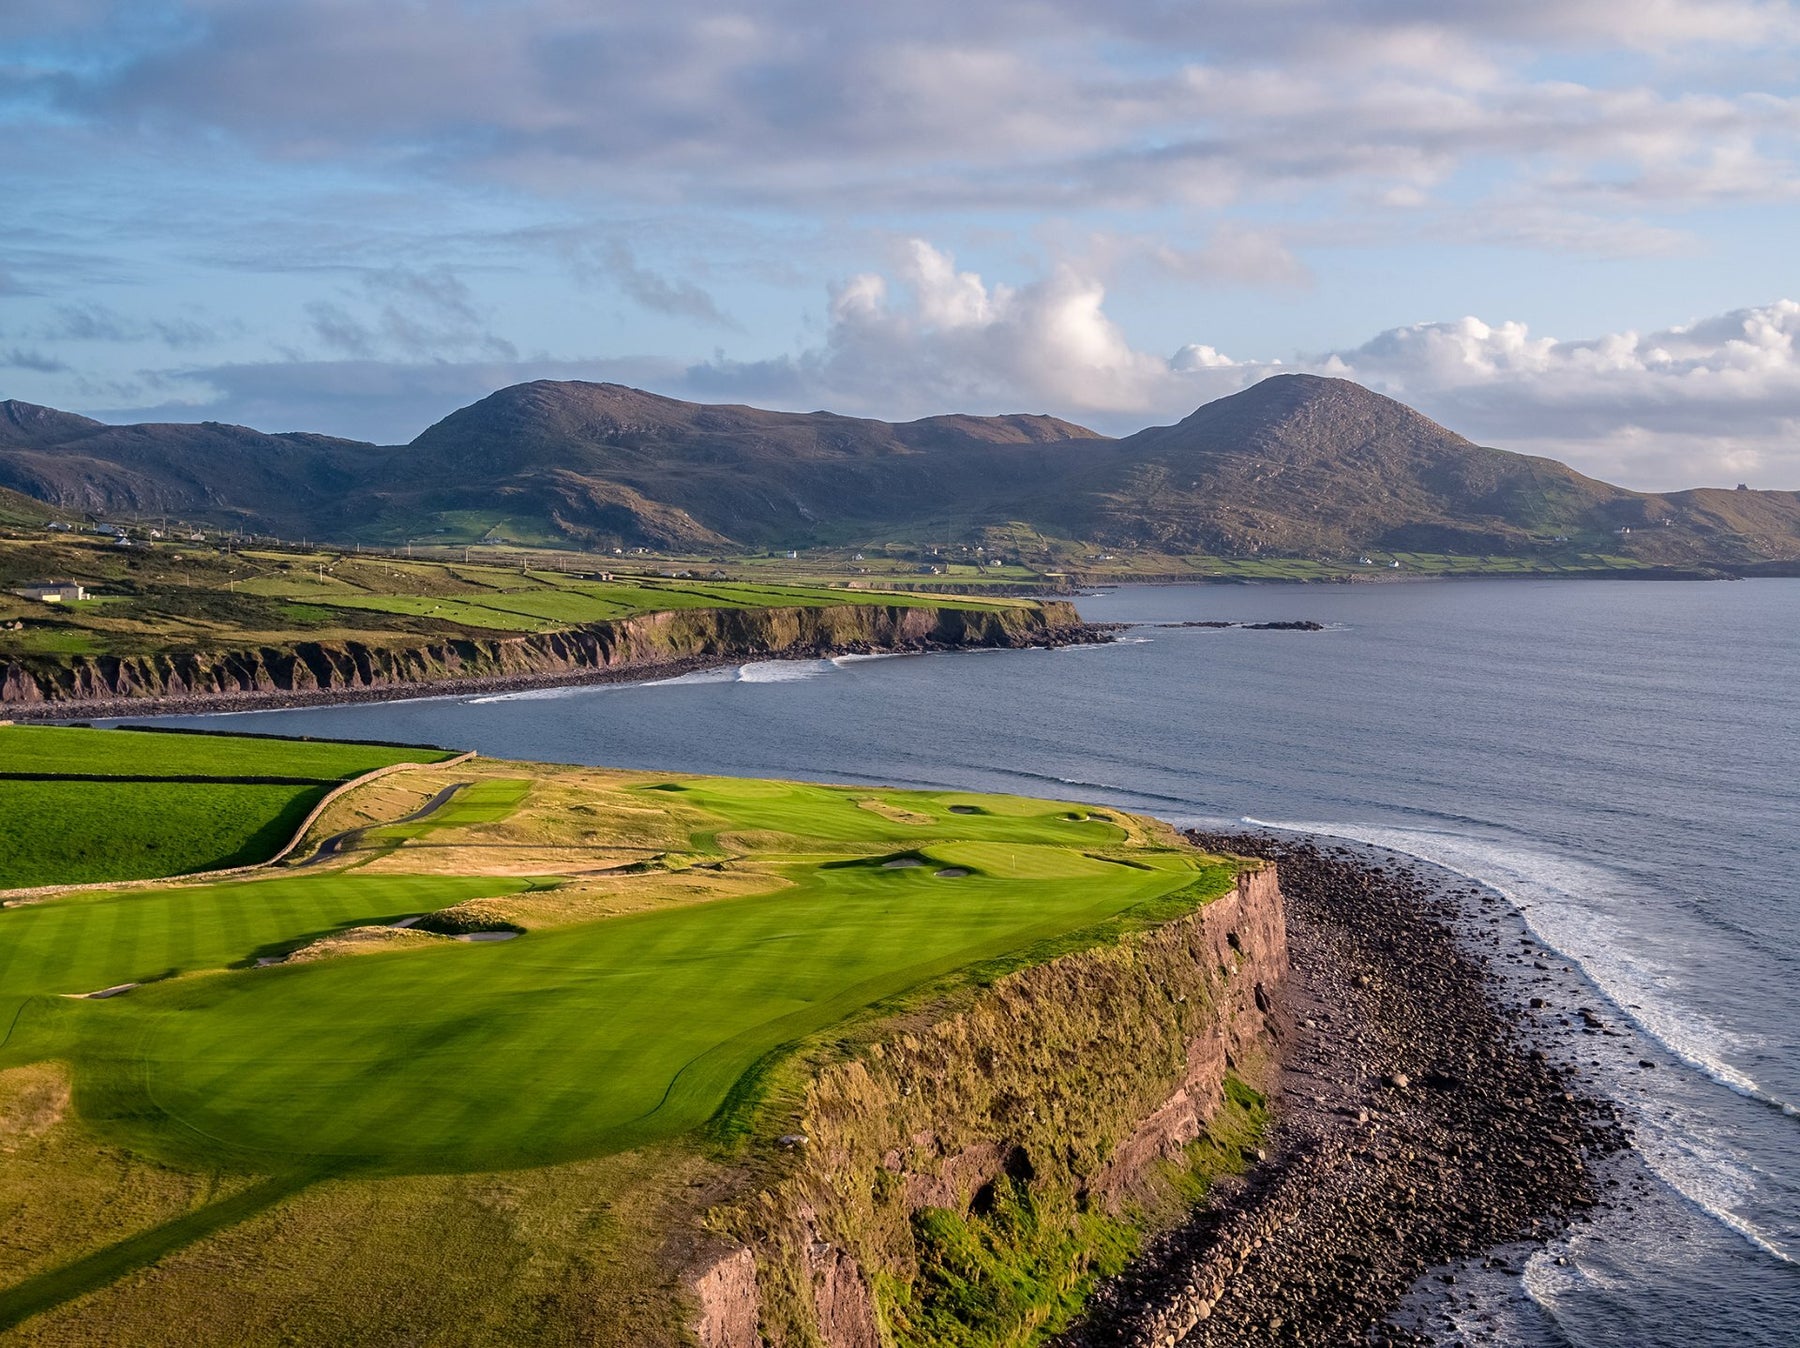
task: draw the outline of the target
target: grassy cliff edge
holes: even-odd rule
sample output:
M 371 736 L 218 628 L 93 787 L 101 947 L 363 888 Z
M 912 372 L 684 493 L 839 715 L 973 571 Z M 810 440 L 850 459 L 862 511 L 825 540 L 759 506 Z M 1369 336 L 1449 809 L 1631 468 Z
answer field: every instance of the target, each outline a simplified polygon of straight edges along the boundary
M 718 1237 L 695 1266 L 696 1336 L 708 1348 L 895 1348 L 1030 1344 L 1063 1327 L 1097 1280 L 1124 1265 L 1147 1234 L 1184 1214 L 1214 1175 L 1238 1169 L 1261 1124 L 1260 1084 L 1274 1044 L 1273 996 L 1287 969 L 1281 894 L 1271 868 L 1245 870 L 1228 893 L 1173 921 L 1007 974 L 949 1016 L 893 1030 L 844 1061 L 813 1065 L 787 1104 L 794 1128 L 766 1186 L 718 1205 L 706 1220 Z
M 0 671 L 0 706 L 13 716 L 98 713 L 119 707 L 135 713 L 156 702 L 228 702 L 236 706 L 400 695 L 428 686 L 454 683 L 460 687 L 563 682 L 649 672 L 713 661 L 853 652 L 1023 646 L 1077 639 L 1086 631 L 1072 605 L 1061 600 L 994 608 L 851 604 L 817 607 L 674 610 L 542 633 L 433 639 L 387 645 L 301 641 L 288 646 L 130 656 L 87 655 L 14 657 Z

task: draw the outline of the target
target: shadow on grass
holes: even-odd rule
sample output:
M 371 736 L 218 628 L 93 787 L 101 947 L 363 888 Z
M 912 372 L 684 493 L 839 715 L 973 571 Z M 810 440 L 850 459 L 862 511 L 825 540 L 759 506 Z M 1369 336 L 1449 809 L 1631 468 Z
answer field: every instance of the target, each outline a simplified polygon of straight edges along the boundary
M 0 1292 L 0 1333 L 10 1330 L 29 1318 L 104 1287 L 192 1243 L 261 1213 L 313 1183 L 319 1175 L 294 1174 L 268 1179 L 148 1231 L 119 1242 L 65 1266 L 37 1275 Z

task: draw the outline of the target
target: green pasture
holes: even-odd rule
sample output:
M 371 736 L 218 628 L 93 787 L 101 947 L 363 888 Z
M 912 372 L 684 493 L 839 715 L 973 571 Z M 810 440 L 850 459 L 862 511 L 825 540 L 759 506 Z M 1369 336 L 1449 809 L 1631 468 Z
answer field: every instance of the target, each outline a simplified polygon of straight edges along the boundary
M 450 756 L 446 751 L 338 743 L 72 727 L 0 726 L 0 772 L 19 773 L 187 777 L 273 776 L 341 780 L 396 762 L 436 762 Z
M 693 852 L 761 863 L 771 890 L 533 930 L 501 944 L 433 942 L 380 953 L 255 969 L 246 961 L 350 924 L 380 923 L 475 896 L 518 892 L 529 880 L 370 875 L 355 869 L 71 899 L 0 911 L 0 1016 L 17 1021 L 0 1051 L 0 1067 L 53 1058 L 73 1065 L 79 1113 L 104 1135 L 171 1162 L 269 1172 L 354 1169 L 384 1172 L 491 1170 L 599 1155 L 694 1131 L 716 1116 L 737 1082 L 770 1053 L 866 1009 L 978 965 L 995 969 L 1107 923 L 1222 893 L 1234 871 L 1181 849 L 1133 841 L 1118 821 L 1079 808 L 1021 799 L 700 779 L 632 788 L 640 802 L 674 811 L 691 826 Z M 468 823 L 491 823 L 520 805 L 529 781 L 486 780 L 464 800 L 401 830 L 447 843 Z M 97 1001 L 61 996 L 154 977 L 128 994 Z M 894 818 L 861 806 L 876 799 Z
M 333 784 L 395 762 L 440 762 L 445 751 L 64 727 L 0 726 L 0 774 L 30 774 L 33 779 L 0 778 L 0 889 L 161 877 L 255 863 L 277 852 Z M 257 777 L 289 779 L 280 785 L 230 779 Z M 83 781 L 78 777 L 110 777 L 117 781 Z
M 843 604 L 885 604 L 899 602 L 893 594 L 816 586 L 676 580 L 646 584 L 626 581 L 583 583 L 543 572 L 530 587 L 500 588 L 484 592 L 435 595 L 333 593 L 318 600 L 342 608 L 401 615 L 503 630 L 534 631 L 616 620 L 657 611 L 775 607 L 819 607 Z M 963 608 L 994 608 L 1007 601 L 972 601 L 958 597 L 949 606 Z M 271 586 L 268 593 L 282 593 L 280 586 Z
M 328 787 L 171 782 L 107 782 L 53 781 L 0 781 L 0 889 L 160 877 L 251 864 L 275 854 L 289 839 Z

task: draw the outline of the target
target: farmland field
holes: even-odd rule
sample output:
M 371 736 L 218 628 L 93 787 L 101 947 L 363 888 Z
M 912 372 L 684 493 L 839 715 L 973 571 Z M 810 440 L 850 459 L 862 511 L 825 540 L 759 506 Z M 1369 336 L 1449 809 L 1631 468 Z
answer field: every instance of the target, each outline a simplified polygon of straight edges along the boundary
M 0 726 L 0 888 L 151 878 L 253 863 L 276 853 L 322 796 L 342 780 L 397 762 L 433 762 L 447 756 L 443 751 L 110 730 Z
M 921 576 L 852 567 L 846 559 L 817 569 L 795 561 L 721 558 L 616 560 L 609 557 L 485 549 L 480 560 L 455 560 L 460 548 L 431 559 L 331 550 L 236 549 L 163 542 L 122 553 L 108 541 L 69 535 L 0 540 L 0 661 L 57 662 L 83 656 L 290 647 L 301 641 L 377 646 L 414 645 L 423 639 L 472 634 L 548 632 L 660 611 L 896 603 L 984 609 L 1011 606 L 1019 601 L 963 595 L 969 576 L 928 597 Z M 5 591 L 51 572 L 84 582 L 93 597 L 76 603 L 49 606 Z M 908 594 L 874 587 L 905 582 Z

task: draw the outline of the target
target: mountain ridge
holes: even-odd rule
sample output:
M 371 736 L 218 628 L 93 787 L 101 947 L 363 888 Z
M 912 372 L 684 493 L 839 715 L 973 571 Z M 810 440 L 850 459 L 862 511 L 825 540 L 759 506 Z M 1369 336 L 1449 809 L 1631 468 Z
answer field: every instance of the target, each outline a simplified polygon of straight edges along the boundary
M 505 387 L 440 419 L 406 446 L 382 446 L 301 432 L 273 434 L 217 423 L 116 426 L 18 401 L 0 403 L 0 485 L 66 511 L 160 514 L 270 533 L 365 541 L 446 534 L 580 545 L 720 549 L 862 543 L 895 536 L 973 541 L 1009 525 L 1082 542 L 1226 556 L 1339 557 L 1369 548 L 1516 555 L 1580 546 L 1660 565 L 1749 565 L 1800 560 L 1800 493 L 1697 488 L 1675 493 L 1642 493 L 1590 478 L 1557 461 L 1475 444 L 1402 403 L 1343 379 L 1288 373 L 1204 405 L 1179 421 L 1115 439 L 1053 416 L 944 414 L 896 424 L 824 411 L 789 414 L 737 404 L 697 404 L 617 384 L 543 380 Z

